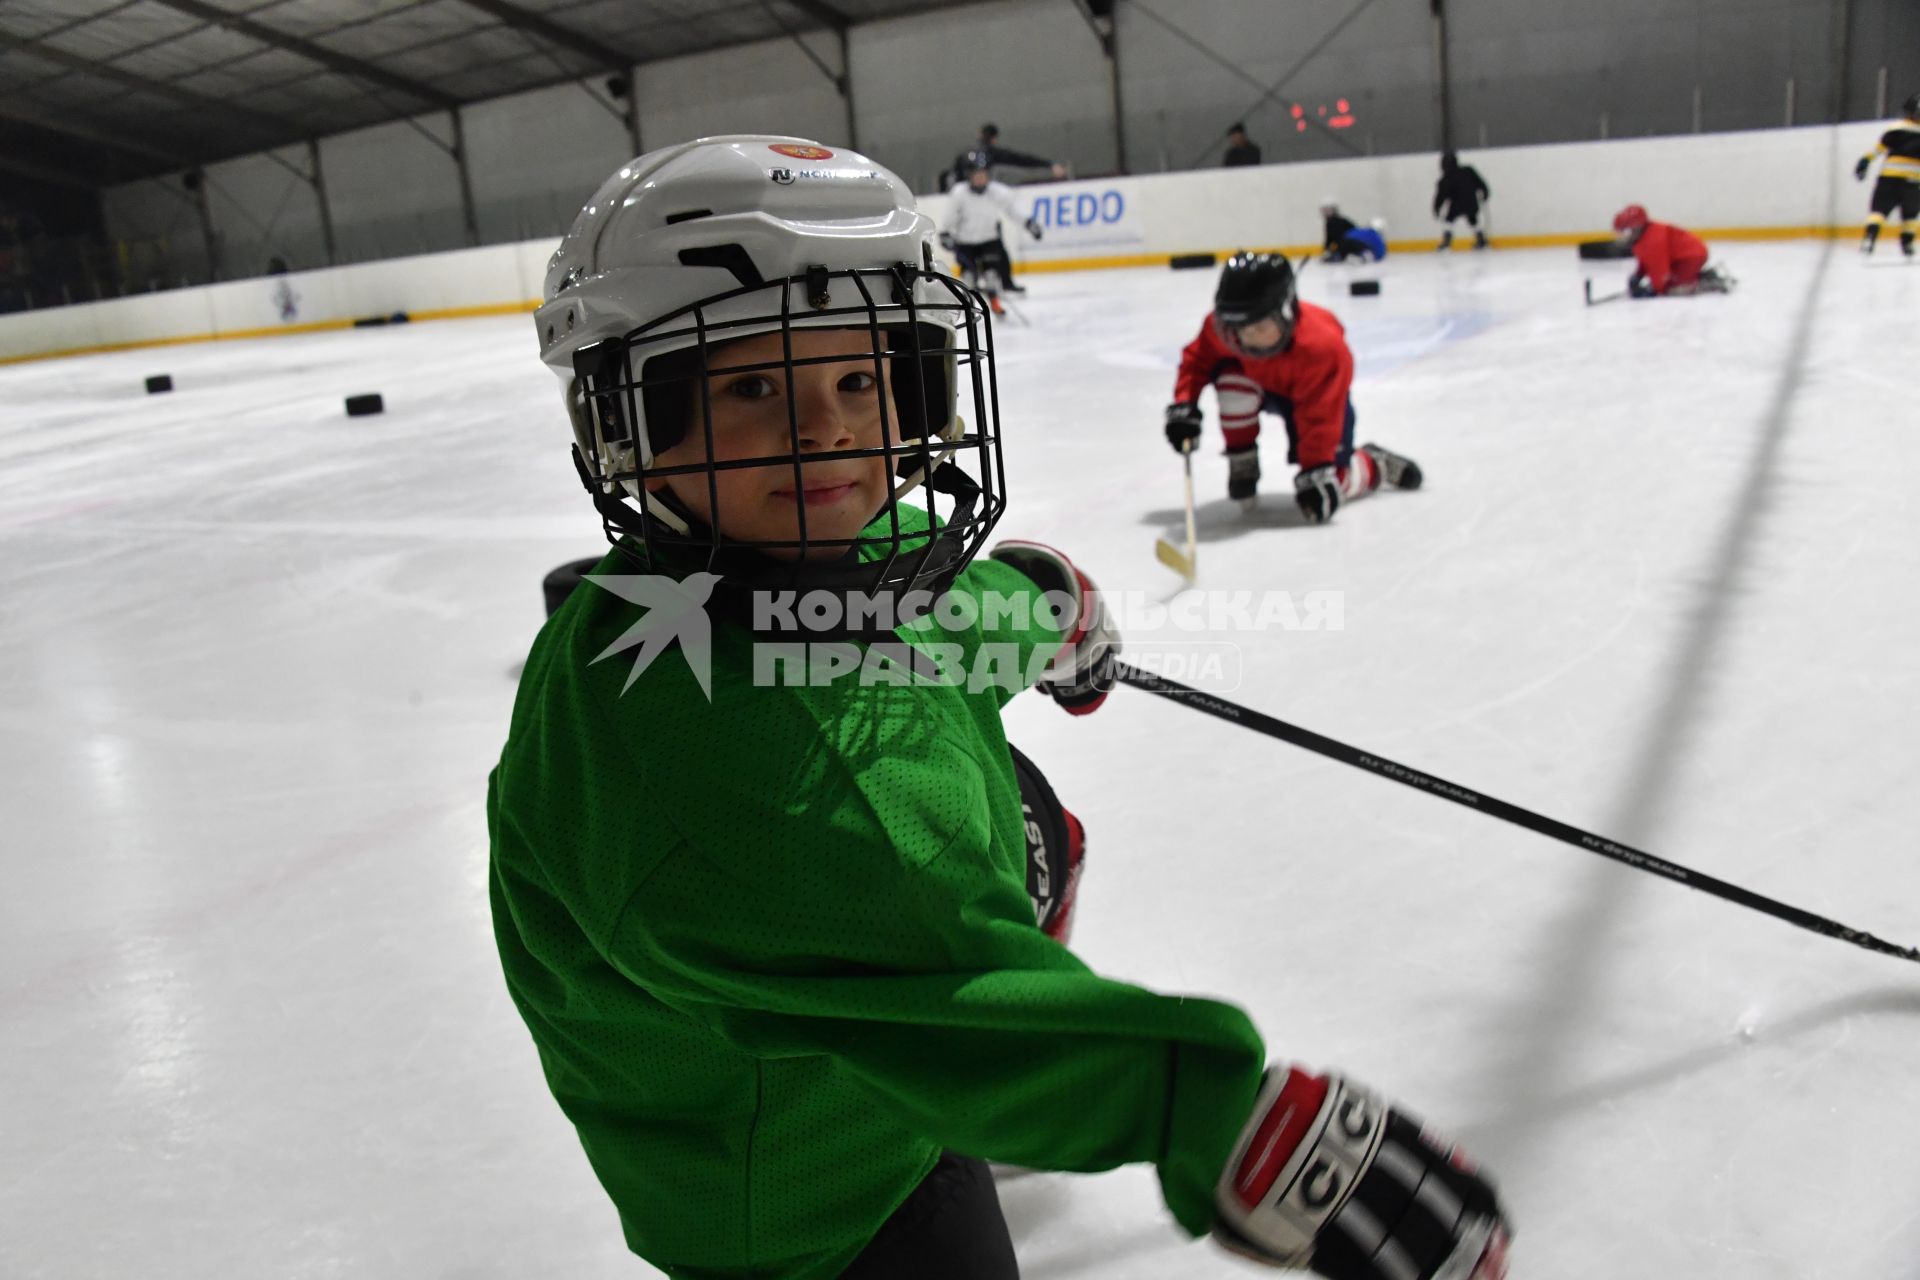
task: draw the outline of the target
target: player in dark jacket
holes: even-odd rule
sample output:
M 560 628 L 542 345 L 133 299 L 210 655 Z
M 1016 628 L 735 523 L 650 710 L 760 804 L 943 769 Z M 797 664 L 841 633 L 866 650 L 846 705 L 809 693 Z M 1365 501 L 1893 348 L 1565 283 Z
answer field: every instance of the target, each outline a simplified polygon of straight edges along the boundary
M 1249 139 L 1244 123 L 1235 123 L 1230 129 L 1228 135 L 1228 147 L 1224 154 L 1223 167 L 1257 166 L 1262 163 L 1262 153 L 1260 147 Z
M 1451 248 L 1453 238 L 1452 221 L 1463 219 L 1474 229 L 1475 249 L 1488 248 L 1487 238 L 1479 223 L 1481 202 L 1491 195 L 1488 186 L 1475 169 L 1460 163 L 1454 152 L 1445 152 L 1441 159 L 1441 176 L 1437 184 L 1433 204 L 1433 213 L 1445 223 L 1439 248 L 1444 251 Z
M 1870 212 L 1861 247 L 1863 253 L 1872 254 L 1883 226 L 1896 211 L 1901 217 L 1900 243 L 1903 254 L 1912 258 L 1915 253 L 1915 226 L 1920 217 L 1920 94 L 1914 94 L 1903 105 L 1904 120 L 1885 133 L 1874 149 L 1856 163 L 1855 178 L 1864 182 L 1876 158 L 1882 161 L 1880 176 L 1872 192 Z
M 956 155 L 948 173 L 942 175 L 941 189 L 945 189 L 950 181 L 963 181 L 970 170 L 983 160 L 990 171 L 1001 167 L 1047 169 L 1052 178 L 1061 179 L 1067 176 L 1066 166 L 1058 162 L 998 145 L 999 130 L 994 123 L 986 123 L 981 126 L 978 137 L 972 145 Z
M 1356 258 L 1365 261 L 1376 261 L 1386 256 L 1386 243 L 1380 229 L 1385 225 L 1377 220 L 1374 227 L 1361 228 L 1340 212 L 1336 203 L 1330 197 L 1322 203 L 1319 210 L 1324 222 L 1322 261 L 1341 262 Z

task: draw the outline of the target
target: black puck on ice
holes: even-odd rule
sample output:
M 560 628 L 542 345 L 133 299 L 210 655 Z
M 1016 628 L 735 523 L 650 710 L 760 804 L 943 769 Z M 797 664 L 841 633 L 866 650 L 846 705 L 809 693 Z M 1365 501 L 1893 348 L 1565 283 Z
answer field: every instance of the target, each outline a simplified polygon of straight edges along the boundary
M 1175 254 L 1169 260 L 1170 267 L 1175 270 L 1207 268 L 1212 268 L 1216 263 L 1216 255 L 1211 253 Z
M 148 376 L 145 380 L 145 386 L 147 394 L 155 394 L 173 391 L 173 383 L 170 375 L 163 375 Z
M 543 578 L 542 589 L 547 616 L 552 617 L 584 579 L 584 575 L 594 569 L 600 562 L 601 556 L 567 562 L 551 571 Z
M 1381 292 L 1381 284 L 1377 281 L 1367 281 L 1362 280 L 1350 282 L 1349 289 L 1350 296 L 1358 297 L 1363 296 L 1378 296 Z
M 376 415 L 384 412 L 384 403 L 380 393 L 369 393 L 346 397 L 345 406 L 347 416 L 356 417 Z

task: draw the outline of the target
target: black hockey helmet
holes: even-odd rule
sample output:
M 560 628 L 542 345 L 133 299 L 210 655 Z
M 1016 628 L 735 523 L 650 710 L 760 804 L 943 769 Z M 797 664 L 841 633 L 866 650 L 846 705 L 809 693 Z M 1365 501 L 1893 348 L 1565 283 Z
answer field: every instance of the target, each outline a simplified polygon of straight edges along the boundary
M 1915 93 L 1907 98 L 1901 107 L 1907 119 L 1920 120 L 1920 93 Z
M 1214 299 L 1214 320 L 1222 340 L 1231 348 L 1253 356 L 1267 356 L 1289 346 L 1299 314 L 1297 290 L 1293 268 L 1285 255 L 1244 251 L 1233 254 L 1223 268 Z M 1269 318 L 1278 322 L 1279 340 L 1250 345 L 1242 336 L 1241 330 Z
M 959 177 L 964 180 L 976 172 L 991 173 L 991 157 L 989 152 L 982 147 L 966 151 L 961 159 Z

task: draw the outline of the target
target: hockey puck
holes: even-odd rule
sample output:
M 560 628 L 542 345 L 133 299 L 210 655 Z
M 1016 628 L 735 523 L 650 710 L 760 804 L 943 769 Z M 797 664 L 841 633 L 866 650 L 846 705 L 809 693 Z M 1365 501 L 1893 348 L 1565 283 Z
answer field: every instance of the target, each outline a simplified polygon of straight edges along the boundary
M 1369 296 L 1378 296 L 1381 292 L 1381 282 L 1360 280 L 1350 282 L 1349 289 L 1349 295 L 1354 297 Z
M 1169 260 L 1170 267 L 1175 270 L 1211 268 L 1216 265 L 1216 255 L 1211 253 L 1175 254 Z
M 148 394 L 155 394 L 173 391 L 173 383 L 170 375 L 163 375 L 149 376 L 145 380 L 145 389 Z
M 549 572 L 543 579 L 542 587 L 546 614 L 550 617 L 561 607 L 583 580 L 584 575 L 594 569 L 600 562 L 600 556 L 565 563 Z
M 384 402 L 380 393 L 369 393 L 346 397 L 345 406 L 347 416 L 356 417 L 376 415 L 384 412 Z

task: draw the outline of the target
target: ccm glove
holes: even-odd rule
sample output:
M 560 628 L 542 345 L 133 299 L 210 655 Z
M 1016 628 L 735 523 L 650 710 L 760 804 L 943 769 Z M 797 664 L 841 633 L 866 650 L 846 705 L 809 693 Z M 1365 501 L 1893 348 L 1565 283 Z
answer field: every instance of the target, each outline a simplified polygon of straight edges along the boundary
M 1857 163 L 1854 170 L 1855 181 L 1865 181 L 1871 166 L 1871 157 L 1863 157 Z
M 1043 227 L 1036 218 L 1029 218 L 1025 224 L 1026 232 L 1037 242 L 1043 238 Z
M 1096 587 L 1069 559 L 1049 546 L 1025 541 L 1003 541 L 992 550 L 990 558 L 1011 565 L 1033 581 L 1056 602 L 1064 604 L 1065 641 L 1035 686 L 1072 714 L 1083 715 L 1094 711 L 1103 702 L 1115 681 L 1114 662 L 1121 650 L 1120 639 Z
M 1426 1131 L 1416 1119 L 1338 1075 L 1316 1076 L 1295 1068 L 1270 1068 L 1255 1106 L 1216 1188 L 1215 1240 L 1235 1253 L 1274 1267 L 1307 1268 L 1330 1280 L 1505 1280 L 1510 1232 L 1493 1185 L 1452 1145 Z

